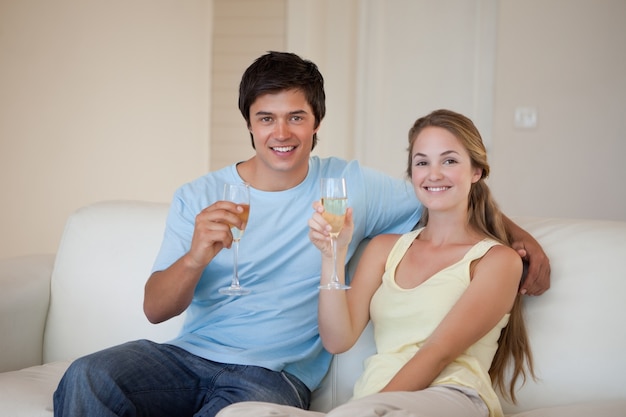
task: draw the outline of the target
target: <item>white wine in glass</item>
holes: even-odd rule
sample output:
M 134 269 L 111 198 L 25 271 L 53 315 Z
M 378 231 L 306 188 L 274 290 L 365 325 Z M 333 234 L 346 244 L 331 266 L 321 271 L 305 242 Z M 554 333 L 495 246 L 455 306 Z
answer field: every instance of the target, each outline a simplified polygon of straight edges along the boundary
M 250 199 L 249 186 L 246 184 L 225 184 L 224 189 L 224 200 L 233 202 L 243 208 L 243 212 L 237 214 L 243 222 L 244 228 L 240 229 L 231 225 L 231 232 L 233 236 L 233 242 L 232 246 L 233 252 L 233 275 L 231 283 L 229 287 L 219 289 L 219 293 L 227 295 L 245 295 L 250 293 L 250 290 L 241 286 L 239 282 L 238 267 L 238 260 L 239 242 L 244 233 L 247 224 L 250 211 Z
M 349 289 L 350 286 L 340 283 L 337 272 L 337 253 L 336 240 L 343 227 L 348 203 L 347 189 L 344 178 L 321 178 L 321 201 L 324 207 L 323 217 L 331 226 L 330 234 L 333 257 L 333 273 L 328 284 L 319 286 L 320 289 Z

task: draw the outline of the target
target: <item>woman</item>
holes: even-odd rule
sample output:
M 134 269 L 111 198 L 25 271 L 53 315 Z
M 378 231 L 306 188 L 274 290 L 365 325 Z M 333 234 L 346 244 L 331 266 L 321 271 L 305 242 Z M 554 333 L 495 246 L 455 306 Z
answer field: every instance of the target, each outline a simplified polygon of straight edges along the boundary
M 324 346 L 332 353 L 344 352 L 353 346 L 370 319 L 374 324 L 377 353 L 367 360 L 364 371 L 355 385 L 353 400 L 331 411 L 327 416 L 340 417 L 392 415 L 396 416 L 495 417 L 504 415 L 494 389 L 499 389 L 515 401 L 514 389 L 519 377 L 525 380 L 527 373 L 534 377 L 531 356 L 521 310 L 521 297 L 518 292 L 523 267 L 520 257 L 509 245 L 501 214 L 491 196 L 485 180 L 489 173 L 484 145 L 474 124 L 464 116 L 448 110 L 438 110 L 417 120 L 409 132 L 408 172 L 418 198 L 426 207 L 415 231 L 402 235 L 379 235 L 369 243 L 358 266 L 349 291 L 321 291 L 319 299 L 319 325 Z M 330 228 L 321 215 L 323 208 L 316 204 L 316 212 L 309 222 L 309 237 L 323 256 L 322 285 L 331 278 L 332 258 L 328 232 Z M 228 408 L 219 416 L 273 415 L 296 416 L 322 415 L 276 405 L 242 403 Z M 353 229 L 352 214 L 350 208 L 337 243 L 339 263 L 343 262 Z M 509 366 L 512 371 L 509 383 L 505 382 L 505 371 Z

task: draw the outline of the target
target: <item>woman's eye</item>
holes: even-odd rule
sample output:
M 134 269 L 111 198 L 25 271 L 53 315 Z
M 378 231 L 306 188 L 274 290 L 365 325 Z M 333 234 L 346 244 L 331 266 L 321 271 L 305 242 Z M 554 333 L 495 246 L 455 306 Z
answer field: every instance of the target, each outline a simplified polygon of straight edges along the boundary
M 444 161 L 444 164 L 448 165 L 457 163 L 457 161 L 453 159 L 448 159 Z

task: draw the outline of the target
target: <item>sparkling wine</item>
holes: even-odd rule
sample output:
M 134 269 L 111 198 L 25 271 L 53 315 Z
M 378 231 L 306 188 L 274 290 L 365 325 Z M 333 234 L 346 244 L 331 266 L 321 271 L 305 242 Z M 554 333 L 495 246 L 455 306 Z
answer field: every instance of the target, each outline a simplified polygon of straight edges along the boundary
M 237 241 L 241 239 L 245 230 L 249 216 L 250 210 L 250 204 L 237 204 L 243 208 L 243 212 L 237 213 L 239 217 L 243 223 L 243 229 L 239 229 L 231 225 L 231 230 L 233 237 L 233 239 Z
M 331 235 L 338 235 L 343 227 L 347 205 L 347 198 L 322 198 L 322 203 L 325 210 L 323 214 L 324 219 L 331 225 Z

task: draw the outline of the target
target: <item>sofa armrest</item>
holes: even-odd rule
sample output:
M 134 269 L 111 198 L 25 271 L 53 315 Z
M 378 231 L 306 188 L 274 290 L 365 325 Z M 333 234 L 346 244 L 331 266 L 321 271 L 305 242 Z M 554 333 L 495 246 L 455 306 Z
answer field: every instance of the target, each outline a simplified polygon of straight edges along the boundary
M 50 297 L 50 281 L 54 260 L 54 255 L 32 255 L 0 260 L 0 372 L 15 370 L 42 363 L 43 341 L 44 332 Z

